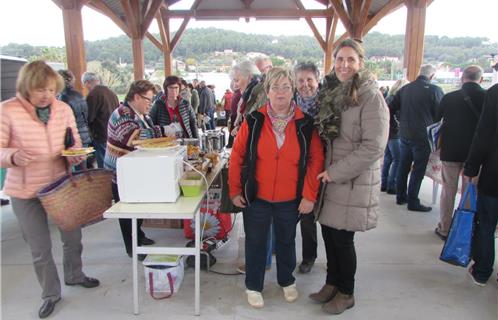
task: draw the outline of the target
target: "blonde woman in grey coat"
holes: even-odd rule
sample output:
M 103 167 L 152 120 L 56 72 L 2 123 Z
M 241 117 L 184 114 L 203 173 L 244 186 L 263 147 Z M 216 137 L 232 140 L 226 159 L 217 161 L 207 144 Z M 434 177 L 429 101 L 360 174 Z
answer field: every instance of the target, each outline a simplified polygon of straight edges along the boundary
M 379 208 L 380 180 L 380 160 L 383 155 L 388 138 L 389 120 L 389 112 L 373 75 L 364 68 L 364 50 L 358 42 L 348 39 L 339 44 L 334 53 L 334 69 L 325 79 L 319 95 L 320 109 L 316 122 L 320 135 L 326 146 L 326 154 L 325 171 L 318 175 L 323 184 L 321 203 L 318 207 L 319 220 L 326 249 L 327 259 L 327 275 L 325 284 L 319 291 L 310 295 L 311 300 L 323 303 L 322 310 L 332 314 L 339 314 L 354 306 L 354 280 L 357 262 L 354 241 L 355 231 L 365 231 L 376 227 Z

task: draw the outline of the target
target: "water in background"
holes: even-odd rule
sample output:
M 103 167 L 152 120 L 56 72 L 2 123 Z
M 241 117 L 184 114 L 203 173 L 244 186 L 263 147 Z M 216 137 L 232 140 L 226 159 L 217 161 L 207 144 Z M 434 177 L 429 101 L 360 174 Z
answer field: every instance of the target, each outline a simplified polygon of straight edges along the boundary
M 230 88 L 230 79 L 227 73 L 220 73 L 211 72 L 207 73 L 188 73 L 184 78 L 187 82 L 191 82 L 193 79 L 197 79 L 200 81 L 205 81 L 207 85 L 211 84 L 215 86 L 215 95 L 217 100 L 221 100 L 226 90 Z

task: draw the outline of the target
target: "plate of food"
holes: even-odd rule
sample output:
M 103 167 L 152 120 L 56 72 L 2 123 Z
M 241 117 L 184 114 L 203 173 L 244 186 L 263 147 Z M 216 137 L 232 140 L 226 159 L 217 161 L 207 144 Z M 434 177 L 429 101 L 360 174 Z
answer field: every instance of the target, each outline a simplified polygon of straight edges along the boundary
M 96 151 L 94 149 L 93 147 L 87 147 L 85 148 L 74 148 L 63 150 L 61 154 L 62 156 L 69 157 L 82 156 L 90 154 Z
M 139 150 L 156 151 L 168 150 L 179 146 L 179 145 L 175 138 L 171 137 L 163 137 L 161 138 L 157 138 L 141 140 L 136 140 L 131 143 Z

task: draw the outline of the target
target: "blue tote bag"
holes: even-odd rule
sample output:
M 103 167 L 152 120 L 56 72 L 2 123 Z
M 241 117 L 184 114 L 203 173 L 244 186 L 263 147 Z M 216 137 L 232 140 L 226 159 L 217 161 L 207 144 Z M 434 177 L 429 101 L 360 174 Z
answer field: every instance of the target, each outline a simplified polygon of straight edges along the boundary
M 458 207 L 455 211 L 453 217 L 452 222 L 448 236 L 441 253 L 440 260 L 459 266 L 466 267 L 470 261 L 472 236 L 474 227 L 474 219 L 476 211 L 476 188 L 474 183 L 468 183 L 465 190 Z M 471 207 L 466 210 L 465 205 L 468 199 Z

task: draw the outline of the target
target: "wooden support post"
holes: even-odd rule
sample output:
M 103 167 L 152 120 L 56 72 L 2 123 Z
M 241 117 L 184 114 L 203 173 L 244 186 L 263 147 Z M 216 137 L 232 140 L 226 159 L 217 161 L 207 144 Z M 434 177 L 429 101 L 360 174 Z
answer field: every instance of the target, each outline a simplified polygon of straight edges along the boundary
M 143 39 L 141 38 L 132 38 L 132 50 L 133 54 L 134 72 L 134 79 L 137 80 L 144 79 L 144 56 Z
M 418 75 L 420 67 L 423 61 L 425 27 L 425 20 L 427 4 L 427 0 L 407 0 L 405 4 L 407 8 L 407 18 L 405 38 L 404 67 L 406 70 L 406 78 L 410 81 L 414 81 Z
M 156 15 L 156 17 L 158 24 L 163 46 L 162 50 L 163 54 L 164 64 L 164 71 L 165 77 L 171 75 L 172 75 L 172 64 L 173 60 L 171 52 L 172 52 L 170 44 L 170 34 L 169 17 L 166 16 L 166 11 L 167 11 L 164 7 L 160 9 L 160 13 Z
M 68 70 L 69 70 L 75 75 L 75 83 L 74 88 L 84 95 L 88 94 L 83 86 L 81 80 L 81 76 L 86 70 L 86 59 L 85 55 L 83 31 L 81 9 L 82 5 L 80 0 L 72 0 L 70 1 L 63 1 L 59 2 L 62 8 L 65 40 L 66 53 Z
M 326 47 L 324 57 L 324 75 L 328 74 L 331 71 L 333 63 L 333 56 L 334 41 L 336 30 L 337 25 L 339 18 L 336 14 L 333 17 L 327 18 L 326 28 Z
M 172 70 L 173 58 L 171 52 L 165 51 L 163 52 L 164 56 L 165 73 L 165 77 L 172 75 L 173 71 Z

